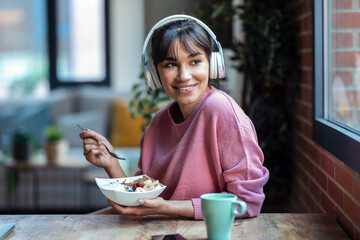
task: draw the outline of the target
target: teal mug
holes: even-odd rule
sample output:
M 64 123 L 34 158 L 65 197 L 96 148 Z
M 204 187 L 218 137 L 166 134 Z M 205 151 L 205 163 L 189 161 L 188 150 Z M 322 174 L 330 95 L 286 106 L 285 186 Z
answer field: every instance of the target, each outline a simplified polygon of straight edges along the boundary
M 205 222 L 207 232 L 207 236 L 209 240 L 223 240 L 230 239 L 231 234 L 231 230 L 234 220 L 235 216 L 239 216 L 246 213 L 247 206 L 245 202 L 238 199 L 236 195 L 223 193 L 210 193 L 201 195 L 201 202 L 202 212 L 203 218 Z M 240 212 L 236 209 L 239 204 L 241 208 Z

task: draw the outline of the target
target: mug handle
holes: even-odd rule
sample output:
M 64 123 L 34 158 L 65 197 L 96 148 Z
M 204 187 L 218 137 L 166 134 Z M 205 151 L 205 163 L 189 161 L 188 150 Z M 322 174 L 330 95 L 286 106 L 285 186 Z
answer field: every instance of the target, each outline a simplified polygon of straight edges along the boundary
M 240 205 L 241 209 L 240 213 L 239 210 L 238 212 L 236 205 L 233 211 L 233 215 L 237 215 L 237 216 L 245 214 L 247 209 L 247 205 L 244 201 L 240 201 L 236 200 L 238 201 L 233 201 L 233 204 Z

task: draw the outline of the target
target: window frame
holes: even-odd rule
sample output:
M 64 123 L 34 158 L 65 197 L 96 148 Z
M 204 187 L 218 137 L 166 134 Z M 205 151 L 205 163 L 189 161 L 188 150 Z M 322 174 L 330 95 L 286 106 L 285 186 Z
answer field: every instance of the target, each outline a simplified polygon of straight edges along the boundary
M 48 36 L 47 40 L 48 42 L 48 50 L 49 76 L 50 90 L 53 90 L 59 87 L 74 87 L 82 85 L 108 86 L 110 86 L 110 49 L 109 16 L 109 0 L 103 0 L 104 2 L 105 20 L 104 18 L 105 28 L 105 41 L 104 39 L 105 47 L 105 78 L 100 81 L 96 82 L 92 81 L 80 82 L 64 82 L 60 81 L 57 75 L 57 43 L 56 28 L 57 24 L 56 1 L 52 0 L 46 0 L 47 8 L 47 16 L 48 26 L 47 24 Z
M 313 1 L 313 89 L 314 87 L 313 96 L 313 125 L 312 132 L 313 140 L 329 152 L 349 166 L 358 173 L 360 173 L 360 135 L 354 131 L 329 120 L 324 117 L 324 88 L 325 80 L 324 59 L 325 61 L 324 52 L 324 1 L 328 0 L 322 0 L 320 1 Z

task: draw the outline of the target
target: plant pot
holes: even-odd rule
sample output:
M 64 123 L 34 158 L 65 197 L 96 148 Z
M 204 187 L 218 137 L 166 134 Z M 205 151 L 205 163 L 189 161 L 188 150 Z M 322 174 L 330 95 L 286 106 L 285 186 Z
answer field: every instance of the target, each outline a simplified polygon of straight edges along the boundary
M 58 165 L 60 162 L 66 158 L 68 151 L 68 142 L 65 140 L 61 140 L 59 141 L 47 141 L 44 146 L 45 154 L 46 154 L 47 162 L 50 165 Z
M 24 162 L 29 160 L 31 151 L 31 146 L 30 142 L 26 141 L 17 141 L 13 143 L 12 149 L 13 157 L 15 161 L 19 161 Z

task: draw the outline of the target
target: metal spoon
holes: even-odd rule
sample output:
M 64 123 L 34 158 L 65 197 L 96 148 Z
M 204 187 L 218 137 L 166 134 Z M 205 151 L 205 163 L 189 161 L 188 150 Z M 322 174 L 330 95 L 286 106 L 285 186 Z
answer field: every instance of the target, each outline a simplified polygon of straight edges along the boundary
M 97 141 L 102 144 L 103 144 L 103 145 L 111 156 L 121 160 L 126 160 L 125 158 L 120 156 L 115 153 L 111 152 L 103 141 L 99 140 Z M 84 127 L 83 129 L 79 124 L 76 125 L 83 131 L 85 131 Z
M 103 144 L 106 149 L 111 156 L 121 160 L 127 160 L 123 157 L 121 157 L 115 153 L 110 151 L 104 142 L 100 140 L 97 141 L 102 144 Z

